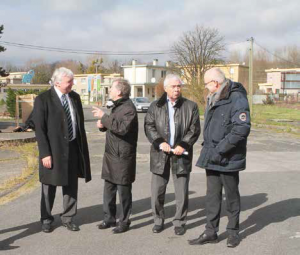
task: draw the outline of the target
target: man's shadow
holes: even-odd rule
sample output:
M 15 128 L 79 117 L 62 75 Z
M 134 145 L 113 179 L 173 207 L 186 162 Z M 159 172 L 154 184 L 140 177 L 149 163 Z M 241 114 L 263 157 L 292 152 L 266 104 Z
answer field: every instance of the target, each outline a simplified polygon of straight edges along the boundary
M 293 198 L 274 203 L 258 209 L 251 214 L 245 221 L 240 224 L 241 233 L 240 235 L 243 239 L 248 237 L 248 236 L 260 231 L 267 226 L 271 224 L 276 223 L 283 222 L 290 218 L 300 216 L 300 198 Z
M 284 201 L 278 202 L 259 209 L 253 212 L 251 216 L 241 224 L 241 236 L 244 238 L 249 235 L 259 231 L 269 224 L 284 221 L 291 217 L 300 216 L 300 199 L 290 199 Z M 6 233 L 17 231 L 23 231 L 0 242 L 0 250 L 8 250 L 18 248 L 18 246 L 11 246 L 15 241 L 41 232 L 41 223 L 38 221 L 2 230 L 0 230 L 0 235 Z M 148 225 L 153 224 L 151 209 L 151 197 L 133 201 L 132 225 L 131 229 L 137 229 Z M 75 220 L 79 226 L 99 222 L 103 220 L 103 209 L 102 205 L 94 205 L 87 207 L 78 209 L 78 213 Z M 189 213 L 199 210 L 198 212 L 192 215 L 188 216 L 188 220 L 204 217 L 198 221 L 187 225 L 188 230 L 204 223 L 205 219 L 205 197 L 192 197 L 189 202 Z M 258 206 L 267 201 L 267 197 L 265 193 L 242 197 L 242 210 L 244 211 Z M 175 215 L 176 204 L 167 205 L 176 199 L 174 193 L 167 193 L 165 201 L 166 207 L 165 205 L 166 219 L 171 218 Z M 54 228 L 61 226 L 58 213 L 55 216 L 55 221 Z M 135 224 L 135 221 L 144 220 L 143 222 Z M 172 222 L 169 222 L 166 227 L 171 227 Z M 147 212 L 141 215 L 138 214 L 145 212 Z M 225 238 L 226 233 L 222 234 Z

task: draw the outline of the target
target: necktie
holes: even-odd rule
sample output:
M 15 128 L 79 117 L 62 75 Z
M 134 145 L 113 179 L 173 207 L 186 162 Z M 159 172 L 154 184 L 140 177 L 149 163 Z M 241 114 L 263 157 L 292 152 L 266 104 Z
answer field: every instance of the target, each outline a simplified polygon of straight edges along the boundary
M 62 101 L 64 110 L 67 118 L 68 128 L 69 139 L 70 141 L 73 137 L 73 128 L 71 115 L 68 102 L 65 94 L 63 94 L 62 97 Z

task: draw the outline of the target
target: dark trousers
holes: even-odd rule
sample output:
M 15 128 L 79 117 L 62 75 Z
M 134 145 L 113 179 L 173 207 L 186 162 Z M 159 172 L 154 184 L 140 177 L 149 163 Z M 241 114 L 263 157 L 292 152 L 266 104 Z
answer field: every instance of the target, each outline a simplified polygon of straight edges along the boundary
M 170 162 L 170 158 L 169 158 L 165 167 L 163 175 L 156 174 L 152 174 L 151 189 L 151 202 L 152 212 L 154 219 L 154 225 L 163 225 L 165 217 L 164 208 L 165 195 L 166 191 L 167 185 L 169 181 L 171 169 Z M 175 192 L 176 208 L 176 212 L 173 220 L 173 224 L 175 227 L 184 226 L 186 223 L 186 218 L 188 210 L 188 195 L 190 174 L 182 174 L 180 175 L 172 173 L 174 185 Z
M 63 200 L 63 211 L 61 214 L 61 219 L 63 223 L 71 222 L 73 217 L 77 214 L 77 204 L 78 182 L 78 171 L 79 163 L 78 159 L 79 155 L 79 151 L 77 143 L 75 138 L 75 140 L 69 143 L 69 153 L 68 186 L 62 186 Z M 51 213 L 55 199 L 56 191 L 57 186 L 50 185 L 42 183 L 41 208 L 41 223 L 52 223 L 54 219 Z
M 206 215 L 207 219 L 206 230 L 207 234 L 217 233 L 219 229 L 220 216 L 221 212 L 222 198 L 222 188 L 224 187 L 225 192 L 226 204 L 226 209 L 228 217 L 227 231 L 231 234 L 237 234 L 239 231 L 240 200 L 239 185 L 239 172 L 220 172 L 206 169 L 207 184 L 206 203 Z
M 120 185 L 112 183 L 106 180 L 105 179 L 103 198 L 104 221 L 108 223 L 115 223 L 116 221 L 116 214 L 117 210 L 116 201 L 116 193 L 118 192 L 120 204 L 119 221 L 119 225 L 130 225 L 130 217 L 132 209 L 132 184 L 124 185 Z

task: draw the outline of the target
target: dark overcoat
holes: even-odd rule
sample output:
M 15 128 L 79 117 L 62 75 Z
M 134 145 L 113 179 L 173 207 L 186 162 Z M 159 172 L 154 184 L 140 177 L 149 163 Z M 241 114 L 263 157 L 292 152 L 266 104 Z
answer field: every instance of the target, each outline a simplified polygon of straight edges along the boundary
M 39 174 L 40 182 L 46 184 L 57 186 L 64 186 L 68 185 L 68 169 L 69 149 L 68 126 L 63 106 L 53 86 L 52 88 L 38 96 L 35 100 L 33 117 L 37 142 L 39 151 Z M 91 180 L 90 162 L 86 134 L 84 124 L 84 118 L 82 104 L 79 96 L 76 92 L 72 91 L 68 94 L 72 103 L 76 118 L 77 126 L 77 131 L 76 133 L 79 151 L 79 163 L 79 178 L 85 178 L 86 183 Z M 52 169 L 44 168 L 41 159 L 48 156 L 52 156 Z
M 201 132 L 198 105 L 194 102 L 189 100 L 181 96 L 177 101 L 174 107 L 175 109 L 174 117 L 175 127 L 175 131 L 174 148 L 178 145 L 184 148 L 188 153 L 188 155 L 172 156 L 172 171 L 177 174 L 186 174 L 192 171 L 193 150 L 193 146 L 197 140 Z M 152 103 L 145 117 L 144 127 L 146 136 L 151 144 L 150 155 L 150 172 L 157 174 L 163 174 L 166 163 L 167 163 L 168 155 L 159 149 L 159 145 L 164 142 L 168 142 L 170 138 L 169 115 L 168 110 L 167 95 L 165 92 L 160 99 L 153 102 Z
M 115 184 L 126 185 L 133 183 L 135 181 L 136 171 L 136 154 L 138 135 L 138 119 L 136 109 L 134 105 L 130 99 L 123 98 L 116 101 L 110 115 L 104 114 L 101 120 L 104 127 L 99 130 L 106 133 L 106 138 L 105 151 L 103 159 L 102 174 L 102 179 L 104 179 Z
M 202 168 L 218 171 L 227 172 L 245 170 L 246 164 L 247 138 L 250 132 L 250 114 L 246 91 L 242 85 L 242 84 L 228 80 L 227 84 L 222 91 L 219 100 L 211 108 L 207 107 L 205 117 L 205 121 L 203 135 L 204 139 L 203 146 L 201 153 L 196 165 Z

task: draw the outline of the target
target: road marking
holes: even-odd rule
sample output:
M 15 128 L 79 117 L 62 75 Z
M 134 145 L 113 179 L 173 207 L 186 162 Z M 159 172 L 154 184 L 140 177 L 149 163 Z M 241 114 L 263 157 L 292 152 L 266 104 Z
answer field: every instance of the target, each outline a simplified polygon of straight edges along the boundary
M 296 232 L 296 235 L 290 237 L 290 239 L 299 238 L 300 238 L 300 232 Z

